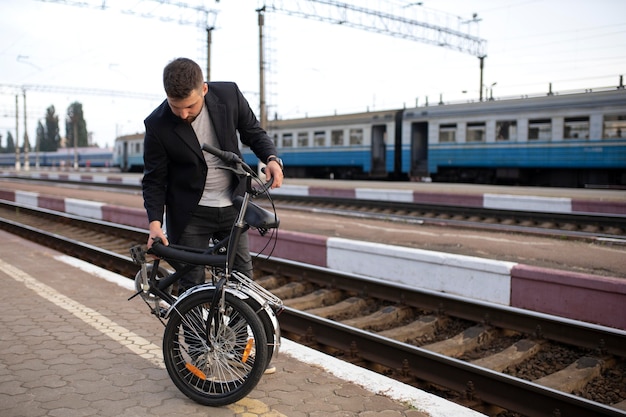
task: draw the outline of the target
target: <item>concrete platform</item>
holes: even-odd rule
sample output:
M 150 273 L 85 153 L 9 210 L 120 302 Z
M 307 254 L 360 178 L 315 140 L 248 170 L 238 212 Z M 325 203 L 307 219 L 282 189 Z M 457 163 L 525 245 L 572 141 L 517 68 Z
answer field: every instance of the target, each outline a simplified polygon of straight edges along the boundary
M 276 195 L 331 197 L 361 200 L 371 200 L 401 202 L 407 202 L 489 208 L 491 209 L 533 211 L 552 213 L 589 213 L 626 215 L 626 194 L 623 190 L 562 188 L 552 187 L 523 187 L 471 184 L 411 182 L 365 181 L 287 178 L 282 188 L 271 191 Z M 111 172 L 106 173 L 83 171 L 43 170 L 17 171 L 0 167 L 0 176 L 15 176 L 27 178 L 65 181 L 95 184 L 115 184 L 140 187 L 143 174 Z
M 153 416 L 272 417 L 371 416 L 396 417 L 477 416 L 481 414 L 448 402 L 440 398 L 313 351 L 285 339 L 280 353 L 273 363 L 278 370 L 275 374 L 265 376 L 250 396 L 232 405 L 216 408 L 202 406 L 187 399 L 171 382 L 164 367 L 161 350 L 163 327 L 158 320 L 149 315 L 147 308 L 140 299 L 126 300 L 132 293 L 131 283 L 122 277 L 0 230 L 0 279 L 3 284 L 0 299 L 4 308 L 0 321 L 3 330 L 0 334 L 0 407 L 2 417 L 71 416 Z

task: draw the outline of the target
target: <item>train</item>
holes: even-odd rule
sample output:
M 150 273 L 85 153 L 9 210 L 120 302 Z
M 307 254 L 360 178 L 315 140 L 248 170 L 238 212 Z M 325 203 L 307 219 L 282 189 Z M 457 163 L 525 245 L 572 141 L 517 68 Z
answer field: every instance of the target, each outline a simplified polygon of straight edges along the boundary
M 78 167 L 89 168 L 109 168 L 113 167 L 113 152 L 110 148 L 87 147 L 80 147 L 78 148 L 63 148 L 56 151 L 38 152 L 33 149 L 29 150 L 28 155 L 28 163 L 30 167 L 35 167 L 38 163 L 40 167 L 74 167 L 75 157 Z M 0 167 L 15 167 L 16 163 L 16 155 L 13 151 L 12 153 L 0 153 Z M 26 160 L 26 154 L 20 151 L 19 158 L 20 166 L 24 168 Z
M 618 87 L 565 94 L 546 93 L 540 96 L 434 105 L 337 115 L 268 121 L 267 130 L 275 143 L 285 166 L 285 177 L 449 182 L 510 185 L 577 187 L 601 186 L 626 187 L 626 91 L 621 83 Z M 143 133 L 117 138 L 112 163 L 125 171 L 142 171 Z M 244 161 L 257 168 L 258 160 L 248 147 L 242 147 Z

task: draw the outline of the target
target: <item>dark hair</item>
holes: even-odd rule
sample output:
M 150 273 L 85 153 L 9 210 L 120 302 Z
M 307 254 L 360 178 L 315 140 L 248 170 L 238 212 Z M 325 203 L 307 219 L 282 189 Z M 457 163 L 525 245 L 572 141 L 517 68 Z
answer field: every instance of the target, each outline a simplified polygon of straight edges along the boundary
M 194 89 L 201 89 L 204 81 L 202 71 L 199 65 L 195 62 L 187 58 L 177 58 L 172 61 L 164 68 L 163 75 L 163 83 L 166 94 L 169 98 L 180 99 L 188 97 Z

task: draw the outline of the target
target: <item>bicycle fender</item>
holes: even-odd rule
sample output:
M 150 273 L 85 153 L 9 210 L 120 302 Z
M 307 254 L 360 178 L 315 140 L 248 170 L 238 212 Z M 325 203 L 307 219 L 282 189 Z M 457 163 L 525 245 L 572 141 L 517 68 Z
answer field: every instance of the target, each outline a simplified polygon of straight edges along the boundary
M 166 320 L 170 316 L 171 312 L 175 310 L 180 303 L 187 297 L 191 295 L 200 292 L 208 292 L 212 293 L 216 290 L 216 286 L 212 284 L 202 284 L 191 288 L 184 292 L 176 301 L 176 302 L 169 307 L 165 315 Z M 242 300 L 246 300 L 250 297 L 242 291 L 231 287 L 227 287 L 226 291 L 231 294 Z
M 274 353 L 277 354 L 280 346 L 281 335 L 279 322 L 274 311 L 265 301 L 262 297 L 252 291 L 248 291 L 246 287 L 237 287 L 228 285 L 225 291 L 244 301 L 248 299 L 254 300 L 260 309 L 264 311 L 270 320 L 274 331 L 275 340 L 273 341 L 274 349 Z M 200 292 L 206 292 L 213 293 L 216 289 L 215 285 L 206 283 L 193 287 L 184 292 L 168 309 L 165 315 L 165 319 L 169 319 L 171 313 L 177 309 L 178 304 L 190 295 Z

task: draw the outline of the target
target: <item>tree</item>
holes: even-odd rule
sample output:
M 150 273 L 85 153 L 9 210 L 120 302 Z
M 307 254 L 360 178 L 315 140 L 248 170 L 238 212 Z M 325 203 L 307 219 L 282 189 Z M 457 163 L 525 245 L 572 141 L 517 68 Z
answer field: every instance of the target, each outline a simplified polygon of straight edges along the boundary
M 15 143 L 13 138 L 11 132 L 7 132 L 7 136 L 6 140 L 7 144 L 5 150 L 6 153 L 15 153 Z
M 52 105 L 47 108 L 45 118 L 45 126 L 39 121 L 37 129 L 37 140 L 39 144 L 39 150 L 43 152 L 48 151 L 56 151 L 58 148 L 60 143 L 59 126 L 59 120 L 58 115 L 55 114 L 55 107 Z
M 83 114 L 82 104 L 78 102 L 74 102 L 67 108 L 66 129 L 66 135 L 68 142 L 66 146 L 71 147 L 75 145 L 78 147 L 84 147 L 88 146 L 88 137 L 86 125 Z M 77 134 L 77 140 L 75 143 L 74 139 L 75 131 Z

